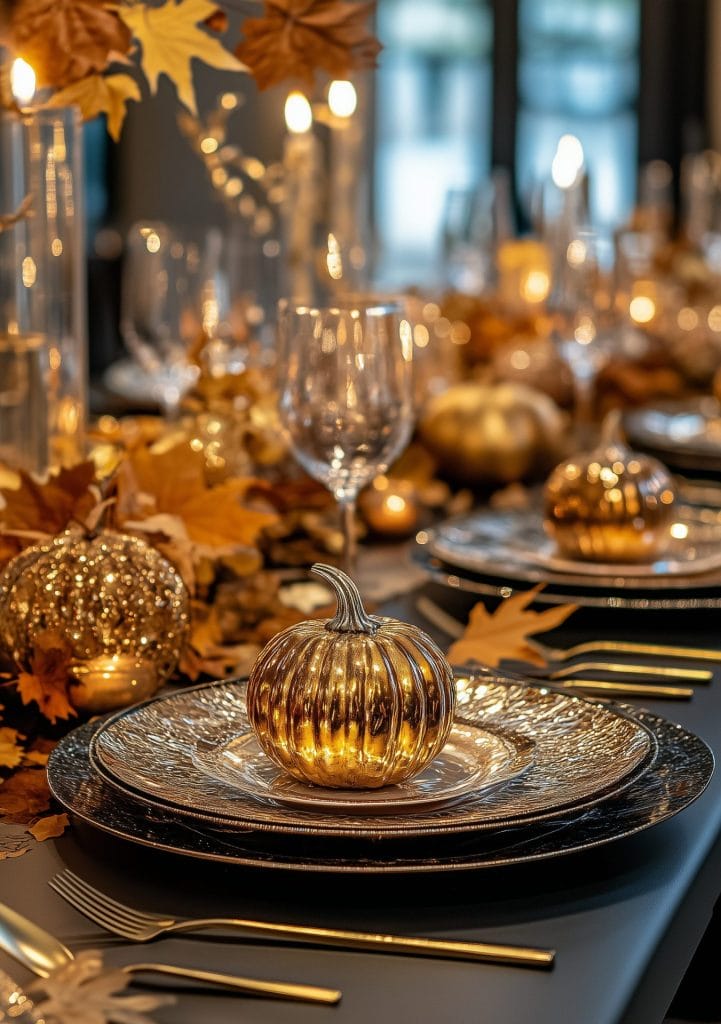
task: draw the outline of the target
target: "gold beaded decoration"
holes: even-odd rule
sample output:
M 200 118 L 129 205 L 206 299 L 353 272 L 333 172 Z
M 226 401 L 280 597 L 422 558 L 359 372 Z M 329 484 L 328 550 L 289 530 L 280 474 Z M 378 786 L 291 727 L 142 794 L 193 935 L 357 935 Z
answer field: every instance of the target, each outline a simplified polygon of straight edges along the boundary
M 150 697 L 176 668 L 189 628 L 188 596 L 183 581 L 171 564 L 155 549 L 137 537 L 106 531 L 87 534 L 69 531 L 26 549 L 11 561 L 0 579 L 0 644 L 19 666 L 27 666 L 37 634 L 47 630 L 57 631 L 69 642 L 72 651 L 70 695 L 76 707 L 97 713 Z
M 404 781 L 419 773 L 441 750 L 448 737 L 454 716 L 455 688 L 452 670 L 439 648 L 418 627 L 391 619 L 367 615 L 354 582 L 336 567 L 316 564 L 312 569 L 334 588 L 338 603 L 337 616 L 328 620 L 310 620 L 291 626 L 274 637 L 262 651 L 251 672 L 247 693 L 248 718 L 265 753 L 277 764 L 298 780 L 336 788 L 375 788 Z

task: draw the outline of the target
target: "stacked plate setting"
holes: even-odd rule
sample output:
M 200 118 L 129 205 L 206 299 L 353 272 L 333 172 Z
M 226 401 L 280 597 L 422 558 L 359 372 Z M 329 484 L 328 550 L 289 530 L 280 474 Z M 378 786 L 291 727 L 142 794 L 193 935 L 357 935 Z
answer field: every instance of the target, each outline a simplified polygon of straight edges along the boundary
M 639 831 L 678 812 L 702 793 L 713 771 L 713 757 L 701 739 L 648 712 L 607 706 L 551 688 L 507 679 L 483 670 L 457 674 L 458 714 L 448 745 L 432 765 L 410 783 L 374 791 L 326 790 L 293 782 L 260 752 L 247 720 L 244 681 L 225 681 L 173 692 L 74 731 L 54 750 L 47 769 L 52 793 L 77 817 L 106 832 L 146 846 L 211 860 L 285 869 L 338 872 L 410 872 L 475 868 L 528 861 L 589 848 Z
M 464 591 L 508 597 L 510 591 L 542 583 L 545 587 L 535 599 L 544 604 L 571 602 L 582 606 L 655 610 L 677 610 L 721 607 L 721 510 L 683 505 L 672 528 L 671 540 L 665 556 L 653 562 L 628 565 L 599 564 L 562 558 L 544 529 L 541 500 L 524 510 L 483 509 L 445 522 L 426 534 L 425 543 L 416 547 L 415 558 L 434 580 Z

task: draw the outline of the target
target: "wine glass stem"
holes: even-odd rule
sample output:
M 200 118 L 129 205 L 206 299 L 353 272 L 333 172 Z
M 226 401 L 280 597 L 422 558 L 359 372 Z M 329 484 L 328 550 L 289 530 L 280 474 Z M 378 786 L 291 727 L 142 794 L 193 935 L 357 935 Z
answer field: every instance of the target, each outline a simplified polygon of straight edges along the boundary
M 353 576 L 356 568 L 357 552 L 355 521 L 356 515 L 356 499 L 354 497 L 341 499 L 340 504 L 344 540 L 343 551 L 343 568 L 348 575 Z
M 577 442 L 581 444 L 590 444 L 593 440 L 594 408 L 595 377 L 586 373 L 582 374 L 574 373 L 574 408 L 575 430 L 577 437 Z

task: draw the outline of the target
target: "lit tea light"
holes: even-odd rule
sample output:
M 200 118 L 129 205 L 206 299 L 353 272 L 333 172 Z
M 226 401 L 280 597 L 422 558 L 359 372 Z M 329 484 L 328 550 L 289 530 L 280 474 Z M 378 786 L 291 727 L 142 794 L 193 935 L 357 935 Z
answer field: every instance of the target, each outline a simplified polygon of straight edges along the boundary
M 392 537 L 407 537 L 417 528 L 419 511 L 417 499 L 414 488 L 410 481 L 392 480 L 385 476 L 379 476 L 361 497 L 360 506 L 363 515 L 370 528 L 381 535 Z

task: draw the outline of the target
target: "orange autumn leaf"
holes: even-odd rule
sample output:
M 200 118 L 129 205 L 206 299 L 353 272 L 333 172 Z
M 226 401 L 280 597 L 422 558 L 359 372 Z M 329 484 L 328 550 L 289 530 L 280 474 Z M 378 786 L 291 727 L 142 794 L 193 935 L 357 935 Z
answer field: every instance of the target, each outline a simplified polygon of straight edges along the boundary
M 47 839 L 59 837 L 69 825 L 69 819 L 67 813 L 63 813 L 45 816 L 41 818 L 27 830 L 39 843 L 47 840 Z
M 265 0 L 263 17 L 245 19 L 242 28 L 244 38 L 236 50 L 237 57 L 249 67 L 260 88 L 264 89 L 287 79 L 300 79 L 312 86 L 315 71 L 322 69 L 335 78 L 346 78 L 353 69 L 374 67 L 381 45 L 365 25 L 376 4 L 354 0 Z
M 188 539 L 199 548 L 231 550 L 240 547 L 252 547 L 257 541 L 262 530 L 278 520 L 276 514 L 244 506 L 242 502 L 256 483 L 253 479 L 232 479 L 211 488 L 205 480 L 204 456 L 181 443 L 165 452 L 155 453 L 143 449 L 130 453 L 119 469 L 117 484 L 117 515 L 121 522 L 151 521 L 155 531 L 158 526 L 158 516 L 169 516 L 181 521 Z
M 51 796 L 47 783 L 47 774 L 43 768 L 21 768 L 0 785 L 0 818 L 6 821 L 21 824 L 28 824 L 49 808 Z
M 13 769 L 18 766 L 24 758 L 24 752 L 19 742 L 23 737 L 14 729 L 3 725 L 0 729 L 0 767 Z
M 539 586 L 525 592 L 519 593 L 501 603 L 493 613 L 489 612 L 481 601 L 470 612 L 468 624 L 462 636 L 452 644 L 448 652 L 448 660 L 459 665 L 476 662 L 495 667 L 505 660 L 520 660 L 544 667 L 547 662 L 526 642 L 527 637 L 553 629 L 561 625 L 577 609 L 576 605 L 570 604 L 551 607 L 541 612 L 532 611 L 529 606 L 543 587 Z
M 73 519 L 82 521 L 97 503 L 97 496 L 91 489 L 96 474 L 93 461 L 87 461 L 68 468 L 64 468 L 41 483 L 25 472 L 20 472 L 20 485 L 18 489 L 0 488 L 0 496 L 4 501 L 4 507 L 0 507 L 0 532 L 21 531 L 31 533 L 55 534 L 64 530 Z
M 9 39 L 12 50 L 32 64 L 40 86 L 63 87 L 92 73 L 104 70 L 116 55 L 126 55 L 131 43 L 131 33 L 110 4 L 100 0 L 15 0 L 9 20 Z
M 93 74 L 72 83 L 53 95 L 49 103 L 52 107 L 78 105 L 84 121 L 89 121 L 101 114 L 107 115 L 107 130 L 113 140 L 118 142 L 127 111 L 127 103 L 132 100 L 138 102 L 141 98 L 141 92 L 137 82 L 129 74 L 120 73 L 108 75 Z
M 38 634 L 33 647 L 33 652 L 30 661 L 30 671 L 24 671 L 19 674 L 17 682 L 18 692 L 24 704 L 36 701 L 43 715 L 53 724 L 59 719 L 65 719 L 77 715 L 68 698 L 69 666 L 71 655 L 70 645 L 62 635 L 54 631 L 47 630 Z
M 181 657 L 180 670 L 192 680 L 196 680 L 203 674 L 216 678 L 226 678 L 232 675 L 247 675 L 261 650 L 257 644 L 244 643 L 235 645 L 224 645 L 215 607 L 209 608 L 196 600 L 192 607 L 192 620 L 191 635 Z

